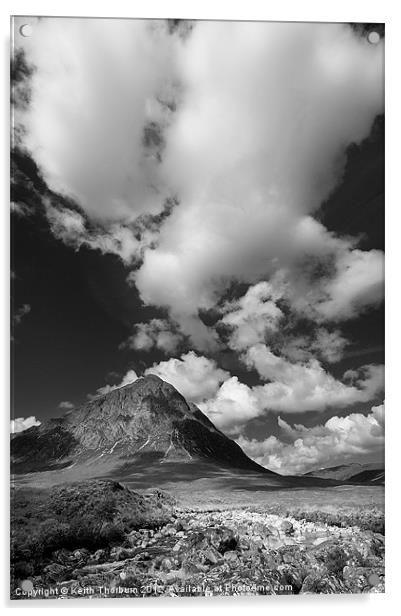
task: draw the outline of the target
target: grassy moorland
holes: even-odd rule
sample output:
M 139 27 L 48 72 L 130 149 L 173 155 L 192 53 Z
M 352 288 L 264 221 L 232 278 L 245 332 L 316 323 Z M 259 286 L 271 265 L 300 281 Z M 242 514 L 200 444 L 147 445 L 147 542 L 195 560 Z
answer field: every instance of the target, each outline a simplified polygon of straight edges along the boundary
M 241 476 L 223 483 L 221 477 L 185 481 L 164 481 L 163 490 L 138 487 L 138 478 L 131 478 L 136 487 L 109 480 L 93 480 L 48 487 L 19 484 L 12 490 L 12 522 L 11 543 L 12 567 L 11 598 L 43 598 L 21 593 L 21 583 L 28 579 L 33 587 L 74 597 L 81 596 L 88 589 L 97 596 L 138 596 L 220 594 L 270 594 L 382 592 L 384 588 L 384 535 L 383 488 L 367 486 L 344 486 L 281 488 L 269 485 L 262 490 L 257 478 Z

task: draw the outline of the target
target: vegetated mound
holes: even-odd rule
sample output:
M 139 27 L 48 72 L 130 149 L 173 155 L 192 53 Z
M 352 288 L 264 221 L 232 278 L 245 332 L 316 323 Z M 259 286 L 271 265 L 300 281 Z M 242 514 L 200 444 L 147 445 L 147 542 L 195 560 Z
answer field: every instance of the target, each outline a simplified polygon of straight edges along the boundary
M 62 486 L 48 490 L 39 490 L 22 488 L 13 490 L 11 497 L 11 556 L 12 568 L 15 574 L 24 577 L 33 574 L 55 550 L 85 548 L 92 550 L 109 546 L 123 540 L 127 532 L 141 528 L 156 528 L 164 524 L 170 519 L 176 499 L 157 489 L 144 494 L 139 494 L 116 482 L 107 480 L 94 480 Z
M 153 375 L 148 375 L 127 386 L 114 390 L 85 404 L 77 409 L 66 413 L 63 417 L 49 420 L 24 432 L 14 435 L 11 441 L 12 470 L 16 473 L 23 473 L 47 470 L 57 470 L 73 464 L 110 459 L 127 461 L 147 457 L 162 462 L 187 462 L 197 458 L 236 468 L 251 470 L 274 476 L 275 474 L 260 466 L 249 458 L 238 445 L 216 428 L 213 424 L 194 404 L 190 403 L 171 385 Z

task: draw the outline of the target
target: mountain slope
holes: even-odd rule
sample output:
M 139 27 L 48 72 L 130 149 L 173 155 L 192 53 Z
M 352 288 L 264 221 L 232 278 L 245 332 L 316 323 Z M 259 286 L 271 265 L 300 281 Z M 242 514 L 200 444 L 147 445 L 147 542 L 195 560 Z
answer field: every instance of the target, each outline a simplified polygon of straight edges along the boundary
M 238 445 L 217 429 L 195 405 L 187 403 L 183 396 L 172 386 L 153 374 L 139 379 L 130 385 L 112 391 L 83 405 L 60 418 L 48 420 L 39 426 L 13 436 L 11 443 L 12 470 L 17 473 L 62 469 L 77 464 L 103 464 L 107 458 L 110 464 L 143 467 L 144 463 L 187 462 L 197 459 L 236 468 L 276 475 L 249 459 Z

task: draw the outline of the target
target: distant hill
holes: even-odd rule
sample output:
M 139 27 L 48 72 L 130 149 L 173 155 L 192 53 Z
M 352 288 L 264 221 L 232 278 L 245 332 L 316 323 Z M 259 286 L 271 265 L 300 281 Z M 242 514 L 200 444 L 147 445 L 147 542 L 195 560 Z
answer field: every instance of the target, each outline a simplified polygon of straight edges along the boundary
M 351 463 L 308 472 L 303 476 L 326 479 L 330 479 L 338 481 L 345 481 L 353 483 L 375 483 L 379 485 L 384 483 L 384 469 L 376 463 L 368 464 L 364 465 L 355 463 Z

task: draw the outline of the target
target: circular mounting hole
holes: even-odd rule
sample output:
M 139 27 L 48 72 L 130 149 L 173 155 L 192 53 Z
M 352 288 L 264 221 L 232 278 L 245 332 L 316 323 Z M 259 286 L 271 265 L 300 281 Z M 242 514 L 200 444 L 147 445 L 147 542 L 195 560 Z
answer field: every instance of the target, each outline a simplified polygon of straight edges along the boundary
M 19 31 L 22 37 L 28 37 L 32 36 L 33 30 L 32 26 L 29 24 L 24 24 L 20 26 Z
M 368 35 L 368 42 L 375 45 L 379 43 L 380 39 L 381 38 L 379 33 L 376 31 L 370 31 Z

